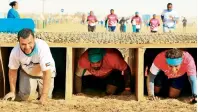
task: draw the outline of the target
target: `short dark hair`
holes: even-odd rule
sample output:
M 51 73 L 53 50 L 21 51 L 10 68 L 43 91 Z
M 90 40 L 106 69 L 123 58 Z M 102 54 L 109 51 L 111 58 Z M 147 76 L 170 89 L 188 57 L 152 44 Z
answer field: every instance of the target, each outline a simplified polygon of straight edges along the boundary
M 15 1 L 11 2 L 10 3 L 9 5 L 12 7 L 15 6 L 17 2 Z
M 114 11 L 114 9 L 109 10 L 112 11 Z
M 183 54 L 183 51 L 179 49 L 175 48 L 168 50 L 167 51 L 165 55 L 166 58 L 171 58 L 172 59 L 177 58 L 181 58 Z
M 28 28 L 25 28 L 19 31 L 17 37 L 19 41 L 19 38 L 21 38 L 25 39 L 29 37 L 31 35 L 32 35 L 34 39 L 34 34 L 32 30 Z
M 167 6 L 168 7 L 170 5 L 172 5 L 172 3 L 168 3 Z

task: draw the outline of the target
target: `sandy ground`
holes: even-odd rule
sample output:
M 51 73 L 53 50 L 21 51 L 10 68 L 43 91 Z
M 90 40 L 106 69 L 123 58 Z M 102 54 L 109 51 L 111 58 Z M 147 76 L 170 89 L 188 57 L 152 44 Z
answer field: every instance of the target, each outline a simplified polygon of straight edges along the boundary
M 109 96 L 103 97 L 73 96 L 72 99 L 68 100 L 51 100 L 45 105 L 41 105 L 36 101 L 28 101 L 20 102 L 14 101 L 16 102 L 9 101 L 5 102 L 5 101 L 0 100 L 0 112 L 42 112 L 46 111 L 51 112 L 103 112 L 196 112 L 196 104 L 189 104 L 183 99 L 184 100 L 172 99 L 163 99 L 156 101 L 152 101 L 144 99 L 145 100 L 140 101 L 136 101 L 134 96 Z

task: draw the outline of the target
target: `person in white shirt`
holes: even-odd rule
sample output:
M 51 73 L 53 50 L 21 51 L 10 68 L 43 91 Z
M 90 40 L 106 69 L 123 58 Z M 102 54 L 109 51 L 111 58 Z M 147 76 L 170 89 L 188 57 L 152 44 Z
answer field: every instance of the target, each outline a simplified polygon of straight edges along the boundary
M 176 25 L 178 22 L 179 17 L 176 11 L 172 10 L 172 3 L 168 3 L 167 5 L 167 9 L 165 9 L 162 13 L 161 17 L 163 24 L 163 31 L 166 32 L 173 32 L 175 29 Z
M 19 43 L 12 49 L 9 59 L 9 71 L 8 76 L 9 74 L 10 91 L 9 93 L 5 95 L 4 100 L 8 100 L 10 97 L 13 101 L 14 100 L 16 96 L 16 89 L 17 71 L 19 70 L 20 77 L 19 80 L 19 93 L 18 93 L 21 100 L 31 100 L 35 99 L 40 98 L 40 102 L 41 104 L 45 104 L 48 98 L 52 98 L 52 93 L 54 86 L 54 78 L 56 74 L 55 65 L 55 63 L 48 45 L 46 42 L 40 39 L 36 39 L 32 30 L 30 29 L 23 29 L 18 32 L 18 39 Z M 37 86 L 39 91 L 37 93 Z

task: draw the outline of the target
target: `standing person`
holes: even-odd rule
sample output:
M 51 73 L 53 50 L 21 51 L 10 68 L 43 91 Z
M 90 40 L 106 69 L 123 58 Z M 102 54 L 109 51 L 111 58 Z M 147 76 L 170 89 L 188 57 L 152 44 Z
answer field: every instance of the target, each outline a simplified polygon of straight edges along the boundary
M 175 29 L 176 25 L 178 22 L 179 17 L 178 16 L 177 12 L 172 9 L 173 7 L 172 3 L 168 3 L 167 5 L 167 9 L 165 9 L 162 13 L 161 17 L 163 24 L 163 31 L 166 32 L 173 32 Z
M 126 23 L 128 19 L 125 19 L 123 16 L 122 19 L 119 21 L 120 25 L 120 32 L 126 32 L 127 27 L 126 24 L 128 23 Z
M 28 29 L 22 29 L 22 30 L 18 32 L 18 39 L 19 43 L 12 49 L 9 60 L 9 66 L 8 64 L 9 70 L 9 75 L 8 73 L 10 86 L 10 91 L 9 93 L 5 95 L 4 100 L 8 100 L 10 97 L 13 101 L 14 100 L 16 95 L 16 89 L 17 73 L 18 69 L 20 70 L 19 73 L 20 76 L 19 81 L 19 93 L 18 93 L 21 100 L 30 100 L 40 98 L 41 105 L 42 104 L 46 103 L 46 102 L 48 98 L 52 98 L 52 93 L 54 86 L 54 79 L 56 71 L 55 68 L 55 63 L 53 58 L 49 47 L 46 42 L 40 39 L 36 39 L 32 30 Z M 39 87 L 38 92 L 37 91 L 37 87 Z M 19 69 L 20 65 L 22 69 Z
M 158 54 L 155 58 L 151 66 L 149 74 L 147 80 L 147 84 L 148 94 L 151 99 L 152 100 L 153 100 L 157 97 L 154 97 L 159 94 L 162 88 L 163 89 L 167 90 L 164 92 L 168 93 L 168 96 L 172 98 L 176 98 L 180 95 L 181 91 L 184 86 L 185 80 L 188 76 L 188 79 L 191 85 L 192 95 L 192 99 L 190 100 L 192 103 L 196 103 L 197 101 L 197 79 L 196 74 L 197 76 L 196 67 L 193 57 L 187 52 L 179 49 L 173 48 L 175 49 L 166 50 Z M 186 74 L 187 72 L 187 76 Z
M 106 20 L 105 23 L 108 28 L 109 31 L 111 32 L 115 32 L 117 23 L 118 23 L 118 18 L 116 14 L 114 14 L 114 9 L 111 9 L 110 12 L 110 14 L 108 15 Z
M 133 16 L 131 20 L 132 26 L 133 33 L 134 32 L 140 32 L 142 21 L 140 15 L 139 17 L 139 12 L 135 12 L 135 16 Z
M 88 27 L 88 32 L 94 32 L 96 28 L 96 22 L 98 21 L 96 17 L 94 15 L 93 11 L 90 11 L 90 15 L 87 17 Z
M 125 61 L 120 51 L 116 49 L 112 48 L 91 48 L 87 50 L 80 56 L 80 58 L 78 62 L 78 67 L 76 71 L 75 78 L 75 87 L 76 93 L 82 93 L 83 91 L 83 87 L 87 85 L 89 87 L 100 88 L 98 89 L 105 90 L 105 91 L 107 95 L 111 95 L 120 93 L 125 94 L 131 94 L 131 73 L 130 68 Z M 88 76 L 93 76 L 91 77 Z
M 153 14 L 153 18 L 151 19 L 149 23 L 150 29 L 152 33 L 156 33 L 158 30 L 159 25 L 160 27 L 160 22 L 159 21 L 156 17 L 156 14 Z
M 18 12 L 17 13 L 18 6 L 18 2 L 14 1 L 9 4 L 12 8 L 8 11 L 7 18 L 20 18 L 20 16 Z
M 183 21 L 182 19 L 183 25 L 183 32 L 187 32 L 186 31 L 187 19 L 184 17 Z
M 84 13 L 82 16 L 81 24 L 85 24 L 86 19 L 86 15 Z

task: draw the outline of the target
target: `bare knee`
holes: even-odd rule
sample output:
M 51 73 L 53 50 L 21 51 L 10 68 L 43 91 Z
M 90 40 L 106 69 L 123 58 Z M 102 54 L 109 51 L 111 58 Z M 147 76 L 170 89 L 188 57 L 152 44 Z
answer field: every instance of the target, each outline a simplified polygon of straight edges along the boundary
M 179 97 L 181 90 L 171 87 L 170 86 L 169 93 L 169 97 L 171 98 L 175 98 Z
M 117 89 L 117 87 L 113 85 L 107 85 L 106 89 L 106 93 L 107 95 L 111 95 L 115 94 L 115 93 Z
M 161 87 L 155 86 L 154 87 L 154 92 L 155 94 L 159 94 L 159 93 L 161 89 Z

